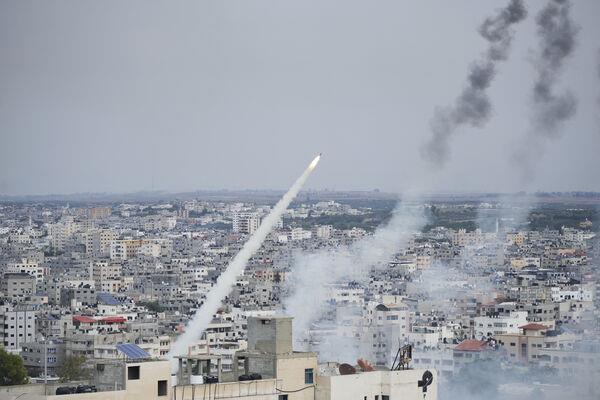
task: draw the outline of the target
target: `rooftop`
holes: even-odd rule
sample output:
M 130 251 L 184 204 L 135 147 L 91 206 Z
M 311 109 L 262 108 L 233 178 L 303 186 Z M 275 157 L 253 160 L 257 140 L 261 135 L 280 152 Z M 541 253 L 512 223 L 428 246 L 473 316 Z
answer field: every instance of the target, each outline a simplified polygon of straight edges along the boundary
M 530 323 L 519 327 L 520 329 L 527 330 L 545 330 L 550 329 L 546 326 L 541 324 L 534 323 Z
M 460 351 L 483 351 L 488 349 L 488 344 L 486 341 L 482 341 L 478 340 L 468 339 L 458 344 L 455 348 L 455 350 Z

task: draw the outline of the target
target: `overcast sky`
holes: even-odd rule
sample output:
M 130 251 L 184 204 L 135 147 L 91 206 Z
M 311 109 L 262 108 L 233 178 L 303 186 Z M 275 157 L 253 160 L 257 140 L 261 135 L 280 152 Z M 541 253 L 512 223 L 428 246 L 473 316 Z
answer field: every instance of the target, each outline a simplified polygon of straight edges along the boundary
M 575 55 L 569 61 L 559 88 L 571 88 L 580 100 L 577 114 L 564 128 L 562 138 L 548 142 L 543 156 L 536 164 L 534 182 L 525 183 L 510 156 L 530 127 L 531 86 L 535 71 L 531 62 L 537 44 L 534 16 L 546 1 L 528 1 L 529 18 L 518 26 L 510 59 L 502 66 L 490 92 L 494 108 L 493 119 L 482 129 L 465 129 L 455 136 L 450 162 L 437 173 L 421 160 L 419 149 L 430 134 L 429 124 L 435 107 L 451 104 L 464 85 L 468 67 L 487 46 L 475 30 L 484 18 L 507 2 L 474 0 L 402 1 L 309 0 L 295 1 L 41 1 L 0 1 L 0 194 L 32 194 L 150 190 L 243 189 L 286 189 L 319 151 L 325 155 L 306 188 L 403 190 L 412 189 L 469 191 L 560 190 L 600 190 L 600 83 L 598 65 L 600 42 L 600 0 L 575 0 L 572 15 L 581 28 Z

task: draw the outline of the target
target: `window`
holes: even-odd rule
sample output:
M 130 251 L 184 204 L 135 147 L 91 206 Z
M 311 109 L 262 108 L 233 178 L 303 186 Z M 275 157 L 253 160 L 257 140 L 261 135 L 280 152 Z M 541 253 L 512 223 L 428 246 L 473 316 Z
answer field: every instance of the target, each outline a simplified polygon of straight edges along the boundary
M 279 395 L 278 398 L 278 400 L 288 400 L 288 395 L 286 394 L 282 394 L 284 395 Z
M 159 380 L 158 383 L 157 388 L 157 392 L 158 396 L 166 396 L 167 394 L 167 380 Z
M 389 400 L 389 396 L 387 395 L 382 395 L 382 400 Z
M 139 380 L 140 378 L 140 366 L 129 366 L 128 369 L 128 380 Z
M 305 369 L 305 384 L 313 384 L 313 369 L 311 368 L 309 369 Z

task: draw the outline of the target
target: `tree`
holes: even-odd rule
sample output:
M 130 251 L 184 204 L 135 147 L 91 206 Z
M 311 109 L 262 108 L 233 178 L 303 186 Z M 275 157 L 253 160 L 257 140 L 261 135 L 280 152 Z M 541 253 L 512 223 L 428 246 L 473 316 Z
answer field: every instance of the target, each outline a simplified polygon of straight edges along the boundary
M 158 301 L 154 301 L 150 302 L 142 303 L 139 304 L 145 306 L 148 310 L 157 313 L 159 313 L 164 311 L 164 307 L 161 306 Z
M 0 386 L 19 385 L 27 383 L 28 379 L 27 372 L 23 364 L 23 360 L 20 356 L 8 353 L 4 349 L 0 348 Z
M 89 370 L 85 368 L 86 358 L 83 356 L 70 356 L 65 359 L 61 368 L 58 373 L 61 382 L 67 382 L 72 381 L 83 380 L 88 379 L 90 375 Z

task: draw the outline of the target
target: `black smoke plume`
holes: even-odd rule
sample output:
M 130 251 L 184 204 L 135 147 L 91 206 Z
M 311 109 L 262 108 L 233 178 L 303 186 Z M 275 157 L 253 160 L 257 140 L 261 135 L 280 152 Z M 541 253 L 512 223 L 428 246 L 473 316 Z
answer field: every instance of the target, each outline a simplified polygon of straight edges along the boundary
M 534 59 L 534 65 L 536 72 L 536 76 L 532 90 L 532 129 L 515 150 L 512 157 L 519 168 L 523 182 L 531 182 L 535 175 L 535 165 L 539 157 L 544 153 L 546 140 L 560 137 L 562 125 L 576 113 L 577 101 L 574 95 L 568 89 L 558 94 L 556 88 L 565 64 L 575 49 L 577 36 L 580 29 L 573 21 L 570 14 L 572 4 L 567 0 L 548 0 L 547 4 L 539 13 L 536 18 L 537 32 L 539 39 L 539 48 Z
M 573 21 L 570 15 L 571 5 L 568 0 L 550 0 L 546 6 L 541 10 L 536 19 L 537 31 L 540 42 L 540 47 L 536 62 L 537 75 L 533 89 L 533 101 L 535 109 L 534 118 L 534 132 L 543 137 L 558 137 L 562 123 L 575 115 L 577 107 L 577 101 L 574 95 L 567 90 L 559 94 L 556 93 L 556 86 L 564 67 L 564 63 L 572 54 L 575 48 L 577 35 L 580 29 Z
M 597 59 L 596 70 L 599 81 L 600 79 L 600 48 L 597 53 Z M 598 103 L 600 106 L 600 97 L 598 97 Z
M 449 145 L 449 140 L 458 127 L 465 125 L 476 127 L 481 127 L 489 120 L 492 108 L 487 92 L 496 74 L 497 63 L 507 59 L 514 34 L 512 26 L 526 18 L 527 13 L 523 0 L 511 0 L 505 8 L 498 10 L 496 15 L 486 18 L 478 30 L 481 36 L 488 41 L 489 46 L 482 58 L 471 65 L 465 88 L 452 106 L 445 108 L 436 109 L 431 122 L 432 136 L 421 151 L 423 157 L 440 168 L 447 160 L 450 152 Z

